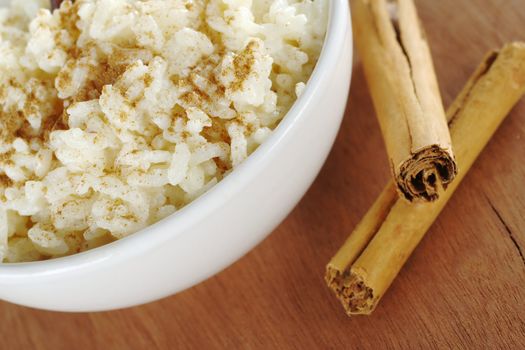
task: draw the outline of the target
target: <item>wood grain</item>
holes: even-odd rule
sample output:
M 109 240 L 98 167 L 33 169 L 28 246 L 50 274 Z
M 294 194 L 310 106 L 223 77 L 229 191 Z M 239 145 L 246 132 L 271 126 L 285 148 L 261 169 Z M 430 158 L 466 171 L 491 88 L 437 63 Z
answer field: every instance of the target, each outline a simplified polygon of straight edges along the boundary
M 333 151 L 317 181 L 296 209 L 276 231 L 256 249 L 221 274 L 185 292 L 149 305 L 109 313 L 65 314 L 38 311 L 0 302 L 2 349 L 197 349 L 220 348 L 274 349 L 304 348 L 406 349 L 410 348 L 513 349 L 522 348 L 525 341 L 525 196 L 525 103 L 521 103 L 504 123 L 445 210 L 409 261 L 372 317 L 348 319 L 323 282 L 324 266 L 379 193 L 388 178 L 386 156 L 360 65 L 356 64 L 347 114 Z M 511 40 L 525 40 L 525 3 L 521 0 L 418 0 L 417 4 L 430 40 L 443 96 L 446 103 L 450 103 L 487 50 Z

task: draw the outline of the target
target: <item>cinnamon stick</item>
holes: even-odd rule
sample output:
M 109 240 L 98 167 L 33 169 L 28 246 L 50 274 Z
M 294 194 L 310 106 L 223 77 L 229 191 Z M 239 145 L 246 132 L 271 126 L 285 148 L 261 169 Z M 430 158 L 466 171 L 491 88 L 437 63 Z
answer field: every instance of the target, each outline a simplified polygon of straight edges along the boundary
M 440 188 L 445 188 L 455 177 L 457 170 L 449 132 L 429 47 L 423 29 L 420 24 L 413 0 L 351 0 L 356 47 L 361 57 L 377 115 L 383 134 L 395 182 L 401 195 L 410 201 L 418 200 L 431 201 L 438 199 Z
M 457 161 L 461 171 L 445 193 L 432 203 L 410 203 L 397 197 L 394 182 L 389 183 L 370 210 L 343 246 L 327 266 L 325 277 L 328 285 L 335 293 L 342 303 L 348 315 L 371 314 L 393 281 L 406 261 L 446 204 L 480 153 L 511 109 L 525 93 L 525 43 L 513 43 L 507 45 L 499 52 L 490 53 L 472 76 L 447 113 L 453 142 L 456 152 Z

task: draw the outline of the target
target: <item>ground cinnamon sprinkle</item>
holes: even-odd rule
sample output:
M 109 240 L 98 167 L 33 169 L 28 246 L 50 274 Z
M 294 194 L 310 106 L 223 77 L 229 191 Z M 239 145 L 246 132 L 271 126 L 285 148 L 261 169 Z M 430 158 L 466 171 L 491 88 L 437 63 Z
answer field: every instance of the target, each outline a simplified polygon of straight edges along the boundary
M 0 231 L 0 262 L 28 261 L 76 253 L 129 235 L 169 215 L 195 199 L 226 176 L 249 156 L 272 132 L 297 97 L 296 88 L 304 85 L 321 50 L 325 30 L 309 23 L 326 23 L 328 6 L 326 1 L 289 0 L 269 8 L 264 0 L 249 2 L 238 0 L 142 0 L 88 0 L 64 1 L 58 11 L 37 10 L 41 0 L 13 1 L 4 19 L 0 19 L 0 36 L 7 46 L 0 63 L 0 215 L 7 215 L 9 231 Z M 9 237 L 7 232 L 16 232 L 16 236 Z
M 245 49 L 234 57 L 233 62 L 234 69 L 234 73 L 236 80 L 232 84 L 231 89 L 234 91 L 240 90 L 244 82 L 252 72 L 252 68 L 255 61 L 254 51 L 258 46 L 258 42 L 252 41 L 248 43 Z
M 11 179 L 5 175 L 3 174 L 1 175 L 0 176 L 0 188 L 5 188 L 11 186 L 12 186 L 13 183 Z M 1 158 L 0 157 L 0 162 L 2 162 Z

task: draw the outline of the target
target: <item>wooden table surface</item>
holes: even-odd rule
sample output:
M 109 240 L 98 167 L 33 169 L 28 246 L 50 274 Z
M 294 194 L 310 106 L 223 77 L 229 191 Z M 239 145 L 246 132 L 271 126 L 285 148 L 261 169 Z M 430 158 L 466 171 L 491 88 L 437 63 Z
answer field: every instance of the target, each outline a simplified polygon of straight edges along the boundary
M 185 292 L 148 305 L 114 312 L 87 314 L 66 314 L 38 311 L 0 302 L 0 349 L 186 349 L 231 348 L 322 349 L 336 348 L 375 349 L 444 348 L 469 349 L 524 348 L 525 337 L 525 102 L 521 103 L 506 120 L 442 214 L 406 265 L 372 317 L 348 318 L 323 281 L 324 267 L 380 192 L 389 177 L 385 152 L 360 65 L 356 64 L 347 113 L 334 149 L 316 182 L 296 209 L 268 239 L 241 260 L 215 277 Z M 449 104 L 487 50 L 511 40 L 525 39 L 525 2 L 521 0 L 418 0 L 417 4 L 431 43 L 444 101 Z

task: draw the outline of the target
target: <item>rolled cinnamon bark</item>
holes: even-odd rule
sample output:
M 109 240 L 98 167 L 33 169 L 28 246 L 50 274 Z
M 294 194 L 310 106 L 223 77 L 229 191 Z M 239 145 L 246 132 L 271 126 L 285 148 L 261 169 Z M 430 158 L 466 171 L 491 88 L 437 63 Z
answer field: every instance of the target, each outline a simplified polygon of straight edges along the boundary
M 439 197 L 440 188 L 446 188 L 456 175 L 457 169 L 448 128 L 429 47 L 423 30 L 420 24 L 415 6 L 412 0 L 351 0 L 356 47 L 359 52 L 385 142 L 395 182 L 401 195 L 409 201 L 419 200 L 432 201 Z
M 514 43 L 506 46 L 499 52 L 490 53 L 472 76 L 447 113 L 453 142 L 455 147 L 458 164 L 462 170 L 446 192 L 433 203 L 409 203 L 396 195 L 394 183 L 388 184 L 383 192 L 344 245 L 328 264 L 325 277 L 328 285 L 340 300 L 348 315 L 371 314 L 401 269 L 404 264 L 446 204 L 476 159 L 511 109 L 525 93 L 525 43 Z

